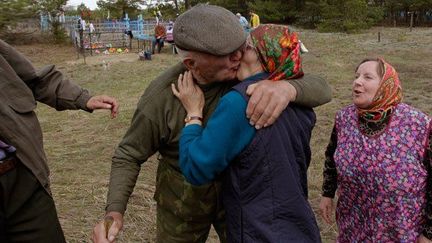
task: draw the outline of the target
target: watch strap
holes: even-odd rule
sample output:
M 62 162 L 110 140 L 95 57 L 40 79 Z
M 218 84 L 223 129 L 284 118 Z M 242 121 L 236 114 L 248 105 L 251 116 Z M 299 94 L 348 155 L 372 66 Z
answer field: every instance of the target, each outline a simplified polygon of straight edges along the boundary
M 186 116 L 186 118 L 184 120 L 185 123 L 189 123 L 190 121 L 197 120 L 202 122 L 202 117 L 198 116 Z

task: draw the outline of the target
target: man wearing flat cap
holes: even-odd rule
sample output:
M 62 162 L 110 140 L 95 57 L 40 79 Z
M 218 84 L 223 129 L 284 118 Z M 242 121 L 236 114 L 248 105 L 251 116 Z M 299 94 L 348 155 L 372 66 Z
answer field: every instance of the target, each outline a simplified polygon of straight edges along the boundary
M 221 199 L 221 182 L 217 180 L 209 184 L 201 186 L 194 186 L 188 183 L 182 175 L 179 165 L 179 140 L 181 131 L 190 115 L 186 113 L 181 103 L 171 92 L 171 84 L 176 83 L 180 74 L 189 69 L 205 94 L 205 105 L 202 118 L 204 125 L 216 106 L 220 97 L 236 83 L 235 78 L 243 53 L 246 37 L 238 20 L 234 14 L 223 8 L 210 5 L 197 5 L 178 17 L 174 26 L 174 37 L 182 62 L 165 71 L 150 84 L 139 102 L 129 129 L 116 150 L 113 157 L 106 211 L 106 218 L 110 216 L 115 220 L 108 232 L 108 239 L 102 222 L 95 226 L 93 232 L 93 242 L 113 242 L 123 224 L 123 216 L 129 198 L 135 185 L 141 165 L 154 153 L 159 152 L 159 164 L 157 173 L 156 190 L 154 198 L 157 202 L 157 242 L 205 242 L 212 224 L 218 234 L 221 242 L 226 242 L 224 212 Z M 250 91 L 251 96 L 247 112 L 253 125 L 258 129 L 273 122 L 290 101 L 309 107 L 313 107 L 329 102 L 331 94 L 330 89 L 325 80 L 306 74 L 302 79 L 292 80 L 285 82 L 262 81 Z

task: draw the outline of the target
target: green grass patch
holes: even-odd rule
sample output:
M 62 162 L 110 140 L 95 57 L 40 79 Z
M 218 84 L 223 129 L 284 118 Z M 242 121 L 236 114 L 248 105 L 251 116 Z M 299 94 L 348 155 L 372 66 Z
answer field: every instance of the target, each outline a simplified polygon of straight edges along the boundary
M 83 242 L 89 240 L 93 225 L 103 217 L 112 153 L 128 127 L 138 100 L 151 80 L 164 70 L 178 61 L 169 48 L 165 48 L 162 54 L 153 56 L 153 61 L 138 61 L 138 55 L 133 53 L 117 55 L 87 57 L 85 65 L 82 56 L 79 60 L 73 47 L 64 46 L 33 45 L 17 47 L 22 51 L 38 66 L 54 63 L 71 79 L 96 94 L 107 94 L 117 97 L 121 104 L 119 117 L 113 120 L 109 119 L 108 113 L 96 111 L 92 114 L 81 111 L 70 111 L 58 112 L 42 104 L 38 105 L 37 112 L 43 128 L 45 146 L 51 170 L 52 189 L 61 222 L 68 242 Z M 318 74 L 326 78 L 333 88 L 333 101 L 316 109 L 318 119 L 311 143 L 313 154 L 309 175 L 310 199 L 314 211 L 318 212 L 325 149 L 331 132 L 336 111 L 351 103 L 351 83 L 354 77 L 354 69 L 361 60 L 369 56 L 381 56 L 394 65 L 399 72 L 403 87 L 404 101 L 427 113 L 432 115 L 432 79 L 430 73 L 432 50 L 432 28 L 416 28 L 410 33 L 407 29 L 395 28 L 375 28 L 363 33 L 350 35 L 341 33 L 320 33 L 310 30 L 300 30 L 300 37 L 310 52 L 304 55 L 304 72 Z M 137 185 L 130 200 L 125 218 L 125 226 L 119 242 L 154 242 L 155 234 L 155 214 L 156 206 L 153 198 L 157 160 L 153 157 L 143 165 Z M 337 230 L 335 225 L 328 226 L 317 216 L 324 242 L 334 242 Z M 214 232 L 208 242 L 217 242 Z M 377 41 L 377 32 L 381 31 L 381 42 Z M 110 65 L 106 70 L 103 65 L 103 60 Z

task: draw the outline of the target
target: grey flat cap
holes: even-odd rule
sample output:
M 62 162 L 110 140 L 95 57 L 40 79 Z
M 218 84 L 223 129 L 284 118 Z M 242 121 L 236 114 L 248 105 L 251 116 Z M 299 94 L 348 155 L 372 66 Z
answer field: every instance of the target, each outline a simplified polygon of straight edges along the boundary
M 175 21 L 173 33 L 175 44 L 181 49 L 185 50 L 202 52 L 214 55 L 221 56 L 229 54 L 238 49 L 246 40 L 246 36 L 238 19 L 233 13 L 222 7 L 211 5 L 199 4 L 179 16 Z

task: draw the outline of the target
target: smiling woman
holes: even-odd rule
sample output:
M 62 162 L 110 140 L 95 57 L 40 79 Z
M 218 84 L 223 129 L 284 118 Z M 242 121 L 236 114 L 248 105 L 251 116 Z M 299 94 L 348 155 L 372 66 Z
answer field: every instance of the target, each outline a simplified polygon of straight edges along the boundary
M 428 239 L 432 239 L 432 199 L 429 193 L 432 189 L 432 144 L 431 117 L 402 102 L 402 88 L 396 70 L 382 59 L 367 59 L 358 66 L 352 90 L 353 105 L 344 108 L 337 113 L 331 140 L 327 148 L 324 172 L 323 195 L 320 205 L 322 216 L 326 222 L 330 224 L 335 192 L 338 191 L 338 201 L 336 212 L 339 231 L 338 242 L 429 242 Z
M 358 107 L 363 108 L 367 108 L 372 102 L 375 95 L 377 91 L 382 77 L 384 73 L 382 72 L 380 67 L 384 65 L 380 60 L 366 59 L 357 67 L 356 72 L 356 77 L 353 83 L 353 103 Z

